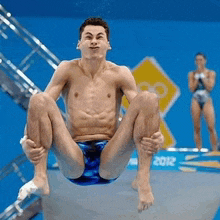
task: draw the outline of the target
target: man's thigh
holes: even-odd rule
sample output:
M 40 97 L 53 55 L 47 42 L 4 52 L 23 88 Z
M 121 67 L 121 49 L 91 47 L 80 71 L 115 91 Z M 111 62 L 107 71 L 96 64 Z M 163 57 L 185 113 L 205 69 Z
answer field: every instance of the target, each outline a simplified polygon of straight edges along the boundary
M 106 179 L 110 179 L 118 177 L 123 171 L 127 165 L 131 156 L 131 155 L 135 148 L 135 145 L 133 139 L 133 127 L 134 121 L 133 123 L 127 114 L 123 119 L 119 126 L 119 127 L 116 132 L 112 138 L 108 143 L 102 153 L 101 156 L 100 171 L 99 169 L 100 176 Z
M 42 112 L 40 117 L 45 117 L 44 121 L 41 120 L 40 127 L 44 127 L 44 122 L 46 119 L 47 118 L 49 122 L 46 128 L 50 124 L 52 132 L 52 137 L 53 145 L 52 149 L 56 156 L 57 157 L 60 169 L 64 175 L 68 177 L 77 178 L 83 173 L 84 169 L 84 159 L 83 154 L 81 150 L 77 144 L 73 139 L 69 131 L 58 107 L 53 99 L 47 95 L 44 95 L 45 102 L 47 103 L 47 108 Z M 47 130 L 45 127 L 44 136 L 48 135 L 47 134 Z M 42 137 L 42 130 L 40 135 Z
M 139 142 L 145 136 L 149 136 L 150 133 L 154 133 L 153 128 L 158 129 L 154 127 L 159 125 L 159 107 L 158 98 L 155 94 L 151 93 L 145 91 L 138 94 L 132 101 L 129 107 L 125 116 L 116 132 L 106 147 L 103 151 L 101 157 L 100 171 L 100 175 L 104 178 L 114 178 L 120 175 L 126 166 L 135 147 L 134 142 Z
M 52 125 L 53 127 L 53 145 L 52 150 L 55 154 L 58 160 L 59 167 L 64 176 L 68 177 L 69 178 L 77 178 L 81 176 L 84 170 L 85 165 L 84 164 L 84 158 L 83 153 L 79 146 L 78 145 L 73 139 L 63 119 L 60 114 L 59 112 L 58 114 L 54 114 L 52 119 L 53 121 Z
M 85 166 L 84 161 L 84 157 L 82 152 L 78 145 L 73 141 L 60 141 L 58 145 L 54 143 L 53 142 L 52 148 L 51 148 L 54 153 L 56 156 L 58 163 L 60 171 L 62 172 L 65 177 L 74 179 L 80 177 L 84 171 Z M 65 135 L 61 138 L 65 139 Z M 60 143 L 63 143 L 61 146 Z

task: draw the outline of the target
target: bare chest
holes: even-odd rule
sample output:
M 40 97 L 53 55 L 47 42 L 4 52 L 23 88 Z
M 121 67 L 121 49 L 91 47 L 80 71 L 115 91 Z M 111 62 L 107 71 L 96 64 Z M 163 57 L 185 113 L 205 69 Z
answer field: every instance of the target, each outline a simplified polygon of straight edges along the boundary
M 120 91 L 117 86 L 117 80 L 113 77 L 108 74 L 102 76 L 90 78 L 79 73 L 78 77 L 71 79 L 65 93 L 66 104 L 67 104 L 69 110 L 78 109 L 90 114 L 100 113 L 104 111 L 110 111 L 115 108 L 121 96 Z

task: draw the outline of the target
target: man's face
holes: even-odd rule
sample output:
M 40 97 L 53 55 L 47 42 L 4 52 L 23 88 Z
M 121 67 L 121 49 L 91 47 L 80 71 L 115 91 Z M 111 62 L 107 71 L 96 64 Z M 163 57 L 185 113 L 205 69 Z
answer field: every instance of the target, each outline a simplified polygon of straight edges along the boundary
M 201 55 L 197 55 L 195 61 L 195 62 L 198 67 L 204 67 L 206 63 L 206 59 Z
M 81 50 L 82 56 L 83 57 L 88 59 L 101 58 L 106 57 L 107 50 L 111 49 L 108 41 L 106 33 L 104 27 L 100 26 L 89 25 L 84 28 L 84 29 L 80 40 L 78 44 L 78 49 Z

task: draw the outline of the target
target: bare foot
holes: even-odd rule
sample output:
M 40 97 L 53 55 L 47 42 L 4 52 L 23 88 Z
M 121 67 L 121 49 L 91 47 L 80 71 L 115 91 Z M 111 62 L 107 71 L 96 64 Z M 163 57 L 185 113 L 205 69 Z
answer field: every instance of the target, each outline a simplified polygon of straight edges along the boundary
M 47 178 L 38 179 L 34 178 L 34 179 L 30 181 L 21 187 L 19 191 L 18 198 L 16 199 L 20 200 L 24 200 L 26 197 L 32 195 L 30 194 L 45 195 L 49 195 L 50 191 L 49 187 L 48 180 Z
M 154 198 L 150 185 L 145 183 L 141 185 L 139 181 L 138 187 L 139 201 L 138 208 L 138 212 L 141 212 L 148 209 L 149 207 L 153 205 L 154 201 Z
M 132 188 L 136 191 L 138 190 L 138 182 L 137 177 L 133 180 L 132 184 Z

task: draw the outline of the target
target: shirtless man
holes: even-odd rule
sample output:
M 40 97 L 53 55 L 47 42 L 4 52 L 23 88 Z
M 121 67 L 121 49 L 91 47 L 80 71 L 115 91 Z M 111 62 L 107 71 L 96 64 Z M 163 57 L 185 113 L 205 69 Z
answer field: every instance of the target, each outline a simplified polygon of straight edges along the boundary
M 153 204 L 154 199 L 149 181 L 150 175 L 150 166 L 153 153 L 157 152 L 163 146 L 163 136 L 159 130 L 160 121 L 158 99 L 156 95 L 146 91 L 138 94 L 136 84 L 131 72 L 126 67 L 117 65 L 106 60 L 106 56 L 107 52 L 110 48 L 109 39 L 109 29 L 107 23 L 99 18 L 89 18 L 84 22 L 80 28 L 80 39 L 77 47 L 81 52 L 81 59 L 61 62 L 45 91 L 39 94 L 33 95 L 30 100 L 28 112 L 26 134 L 22 141 L 23 148 L 28 158 L 34 163 L 35 171 L 34 178 L 20 189 L 18 199 L 23 199 L 31 193 L 39 193 L 42 195 L 48 195 L 50 191 L 47 176 L 47 160 L 48 152 L 51 148 L 54 152 L 58 160 L 59 167 L 64 176 L 74 183 L 82 185 L 101 184 L 109 183 L 115 180 L 122 172 L 125 168 L 136 145 L 139 155 L 138 185 L 139 199 L 138 210 L 143 211 Z M 61 93 L 64 97 L 67 113 L 66 124 L 64 121 L 56 104 L 56 101 Z M 119 125 L 119 113 L 123 94 L 125 95 L 130 103 L 127 113 Z
M 210 98 L 210 93 L 213 88 L 215 84 L 215 80 L 216 74 L 213 70 L 206 69 L 206 56 L 202 53 L 197 53 L 195 57 L 195 61 L 197 68 L 196 70 L 189 73 L 188 78 L 189 88 L 193 95 L 191 107 L 192 114 L 194 125 L 194 137 L 196 144 L 196 146 L 200 152 L 202 148 L 200 133 L 200 120 L 203 113 L 207 122 L 213 151 L 217 151 L 217 137 L 215 127 L 215 116 L 214 109 L 211 97 Z

